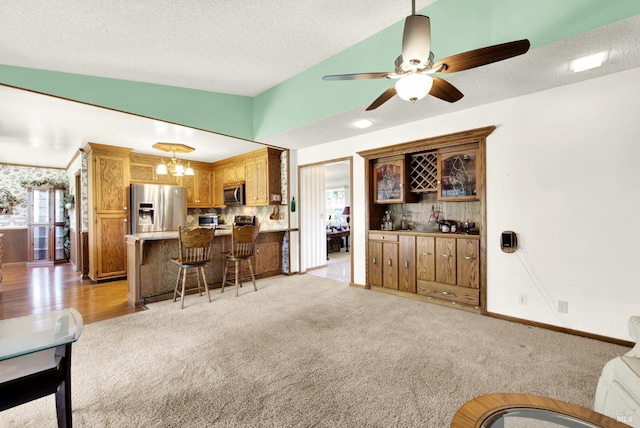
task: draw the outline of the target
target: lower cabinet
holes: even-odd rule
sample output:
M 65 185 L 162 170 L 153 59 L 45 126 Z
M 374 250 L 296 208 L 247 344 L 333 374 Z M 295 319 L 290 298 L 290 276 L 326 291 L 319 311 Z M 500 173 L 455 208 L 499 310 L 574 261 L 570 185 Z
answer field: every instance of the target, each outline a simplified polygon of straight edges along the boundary
M 261 232 L 256 243 L 256 251 L 252 261 L 254 272 L 257 277 L 265 277 L 282 274 L 282 248 L 283 232 Z M 207 278 L 210 283 L 217 284 L 222 282 L 224 267 L 226 263 L 225 253 L 231 251 L 231 236 L 218 236 L 214 239 L 213 250 L 214 257 L 212 263 L 207 264 Z M 228 276 L 233 276 L 233 266 L 230 264 Z M 243 269 L 246 269 L 245 264 L 243 264 Z
M 477 236 L 434 234 L 415 234 L 371 231 L 369 235 L 368 250 L 368 285 L 389 288 L 422 295 L 454 304 L 461 304 L 477 307 L 480 303 L 480 242 Z
M 398 270 L 399 274 L 398 289 L 404 291 L 415 293 L 416 291 L 416 240 L 414 236 L 403 236 L 399 236 L 399 260 Z
M 129 233 L 128 228 L 127 218 L 120 214 L 105 214 L 96 216 L 95 237 L 94 243 L 100 250 L 95 252 L 95 258 L 94 271 L 90 272 L 90 276 L 92 280 L 97 281 L 109 278 L 126 276 L 127 272 L 127 263 L 126 246 L 124 236 Z
M 399 289 L 398 276 L 398 234 L 376 233 L 369 233 L 369 261 L 368 265 L 370 274 L 370 285 L 395 289 Z

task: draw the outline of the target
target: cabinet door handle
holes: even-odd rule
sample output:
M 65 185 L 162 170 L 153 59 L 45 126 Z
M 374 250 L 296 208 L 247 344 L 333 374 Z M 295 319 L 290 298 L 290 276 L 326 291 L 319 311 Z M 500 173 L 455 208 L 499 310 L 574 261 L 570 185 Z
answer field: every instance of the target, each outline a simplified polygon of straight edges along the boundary
M 472 261 L 470 260 L 475 260 L 476 258 L 472 256 L 464 256 L 464 259 L 467 260 Z
M 373 264 L 376 265 L 377 264 L 377 260 L 375 256 L 373 259 Z
M 451 256 L 447 254 L 442 254 L 441 256 L 445 258 L 449 258 Z
M 432 255 L 432 253 L 428 252 L 422 252 L 421 255 L 425 256 Z
M 409 262 L 407 261 L 405 261 L 405 268 L 408 269 L 409 267 Z
M 392 260 L 391 257 L 388 261 L 388 264 L 391 268 L 392 264 Z

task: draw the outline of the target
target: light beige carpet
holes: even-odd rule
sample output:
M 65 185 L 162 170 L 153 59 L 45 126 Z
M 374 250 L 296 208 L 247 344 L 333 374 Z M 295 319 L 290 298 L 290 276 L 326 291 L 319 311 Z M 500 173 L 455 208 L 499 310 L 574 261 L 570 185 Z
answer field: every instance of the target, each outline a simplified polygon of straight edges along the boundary
M 238 299 L 231 287 L 223 295 L 213 291 L 214 301 L 209 304 L 205 296 L 187 295 L 184 311 L 171 301 L 150 304 L 149 310 L 86 326 L 73 351 L 73 420 L 75 427 L 209 427 L 213 426 L 290 427 L 446 427 L 459 406 L 477 396 L 494 392 L 520 392 L 552 397 L 591 408 L 599 374 L 606 361 L 628 350 L 620 346 L 485 317 L 453 309 L 361 289 L 310 275 L 276 277 L 258 281 L 259 292 L 244 286 Z M 0 413 L 0 427 L 55 427 L 55 400 L 50 396 Z

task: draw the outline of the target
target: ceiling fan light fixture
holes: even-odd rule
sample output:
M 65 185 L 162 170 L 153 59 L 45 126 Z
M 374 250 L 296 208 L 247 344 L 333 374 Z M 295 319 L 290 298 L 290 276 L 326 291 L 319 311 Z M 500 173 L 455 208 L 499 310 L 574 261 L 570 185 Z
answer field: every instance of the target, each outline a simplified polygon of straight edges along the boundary
M 404 100 L 414 102 L 424 98 L 429 92 L 433 84 L 433 79 L 428 75 L 417 73 L 412 73 L 403 77 L 396 82 L 395 87 L 398 96 Z

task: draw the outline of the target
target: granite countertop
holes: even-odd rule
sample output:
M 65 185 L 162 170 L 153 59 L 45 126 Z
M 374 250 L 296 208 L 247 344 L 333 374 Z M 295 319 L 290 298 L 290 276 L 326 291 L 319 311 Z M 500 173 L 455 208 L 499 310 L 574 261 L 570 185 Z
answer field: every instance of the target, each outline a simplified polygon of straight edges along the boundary
M 378 230 L 372 229 L 368 232 L 379 233 L 385 233 L 413 235 L 424 236 L 440 236 L 445 237 L 452 236 L 450 237 L 471 238 L 475 238 L 479 239 L 479 231 L 476 230 L 469 233 L 462 231 L 457 231 L 453 233 L 449 232 L 431 231 L 405 230 Z
M 131 239 L 141 241 L 178 239 L 178 231 L 167 231 L 165 232 L 147 232 L 132 234 L 125 235 L 125 239 Z M 231 236 L 231 229 L 217 228 L 214 236 Z M 288 229 L 261 229 L 259 233 L 284 232 L 288 231 Z

